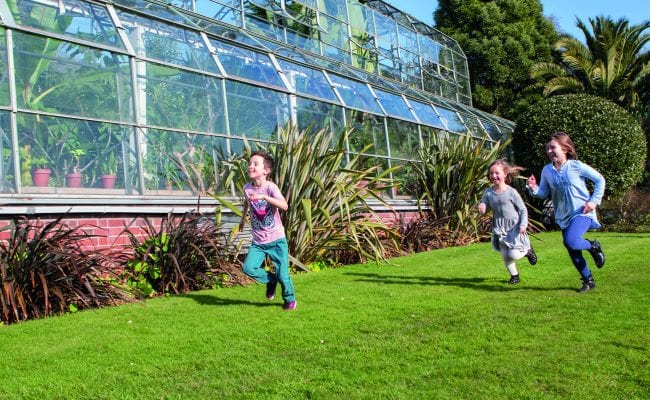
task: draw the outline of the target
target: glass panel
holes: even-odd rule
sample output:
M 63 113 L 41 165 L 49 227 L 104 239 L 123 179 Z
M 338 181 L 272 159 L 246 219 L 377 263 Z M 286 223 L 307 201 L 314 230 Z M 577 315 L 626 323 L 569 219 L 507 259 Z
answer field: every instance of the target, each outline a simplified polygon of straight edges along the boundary
M 497 141 L 503 139 L 503 136 L 496 125 L 484 119 L 480 119 L 487 132 L 491 140 Z
M 409 84 L 413 84 L 414 88 L 415 87 L 421 88 L 420 80 L 421 82 L 421 69 L 418 55 L 414 53 L 401 49 L 399 54 L 401 62 L 404 67 L 403 72 L 402 79 L 405 83 Z
M 146 95 L 145 103 L 147 125 L 207 132 L 224 133 L 224 112 L 223 99 L 220 80 L 211 77 L 151 63 L 138 62 L 139 67 L 145 70 L 146 74 L 139 74 L 139 87 Z
M 174 11 L 169 7 L 149 2 L 146 0 L 113 0 L 113 3 L 125 6 L 134 9 L 136 9 L 145 14 L 168 20 L 169 21 L 180 23 L 187 23 L 187 17 L 186 17 L 178 12 Z
M 318 7 L 317 5 L 318 1 L 316 0 L 292 0 L 295 2 L 303 4 L 305 6 L 309 7 L 313 9 L 317 9 Z
M 322 30 L 318 22 L 318 13 L 315 8 L 297 1 L 291 0 L 285 0 L 285 10 L 289 17 L 285 22 L 287 28 L 301 33 L 307 36 L 313 36 L 318 31 Z
M 284 42 L 284 31 L 278 27 L 274 22 L 275 18 L 273 13 L 249 4 L 249 8 L 244 7 L 247 9 L 244 19 L 244 27 L 249 30 L 266 36 L 273 39 Z
M 0 111 L 0 153 L 2 157 L 0 164 L 0 193 L 15 193 L 16 179 L 16 174 L 14 170 L 14 160 L 13 145 L 10 124 L 10 112 Z M 25 172 L 29 171 L 30 165 L 24 165 Z M 20 168 L 23 168 L 22 163 Z
M 325 129 L 337 135 L 341 133 L 343 129 L 343 111 L 342 107 L 318 101 L 297 97 L 296 101 L 298 129 L 303 130 L 311 127 L 313 132 Z
M 279 87 L 285 88 L 285 87 L 268 55 L 243 48 L 237 47 L 211 38 L 210 41 L 217 51 L 218 57 L 224 68 L 228 74 L 255 81 Z
M 415 117 L 410 110 L 408 106 L 404 101 L 402 97 L 391 93 L 380 90 L 375 88 L 374 90 L 378 98 L 384 109 L 385 109 L 389 116 L 398 117 L 412 121 L 416 121 Z
M 326 13 L 331 16 L 343 21 L 347 21 L 347 15 L 346 0 L 318 0 L 319 4 L 318 9 Z
M 287 36 L 286 42 L 290 45 L 295 46 L 301 49 L 315 53 L 320 53 L 320 44 L 317 38 L 312 36 L 318 35 L 314 32 L 309 32 L 305 33 L 287 28 L 286 32 Z
M 408 49 L 409 51 L 418 52 L 418 41 L 416 32 L 406 28 L 402 25 L 398 25 L 399 45 L 400 49 Z
M 417 124 L 389 118 L 388 117 L 387 122 L 390 150 L 390 156 L 393 158 L 412 159 L 419 146 L 419 136 Z
M 202 39 L 198 33 L 157 21 L 146 18 L 119 10 L 118 15 L 137 54 L 141 56 L 160 60 L 168 63 L 218 74 L 218 69 Z
M 226 23 L 231 25 L 240 26 L 242 25 L 241 19 L 240 4 L 239 0 L 227 1 L 201 0 L 194 0 L 194 11 L 197 13 L 209 18 Z M 186 1 L 181 0 L 181 2 L 186 3 Z
M 9 88 L 8 83 L 8 70 L 7 59 L 5 30 L 0 28 L 0 94 L 0 106 L 6 106 L 10 104 Z
M 375 13 L 375 17 L 377 41 L 379 47 L 383 48 L 390 51 L 397 48 L 398 42 L 398 38 L 397 25 L 394 20 L 390 19 L 390 18 L 378 13 Z
M 380 75 L 397 81 L 401 81 L 401 69 L 403 68 L 397 57 L 393 57 L 389 58 L 379 57 L 379 65 L 378 67 Z
M 287 96 L 278 92 L 234 81 L 226 81 L 226 87 L 228 106 L 228 115 L 231 135 L 263 140 L 273 140 L 278 126 L 284 126 L 289 120 Z
M 464 133 L 468 130 L 463 123 L 459 116 L 456 112 L 446 109 L 442 107 L 436 107 L 437 112 L 441 115 L 441 119 L 444 121 L 448 128 L 447 128 L 450 132 L 459 133 Z
M 327 45 L 328 44 L 322 44 L 322 54 L 327 57 L 329 57 L 340 62 L 345 63 L 350 63 L 351 58 L 348 50 Z
M 349 147 L 351 152 L 363 152 L 366 154 L 371 154 L 386 156 L 388 153 L 386 136 L 384 128 L 383 118 L 375 115 L 356 110 L 346 110 L 346 114 L 348 123 L 348 127 L 351 131 L 349 137 Z M 364 149 L 367 145 L 372 145 L 369 149 Z
M 76 0 L 54 1 L 16 0 L 8 0 L 9 9 L 13 14 L 14 19 L 17 24 L 36 28 L 51 32 L 106 45 L 125 48 L 121 41 L 105 7 L 97 4 Z
M 223 137 L 184 133 L 161 130 L 150 129 L 145 132 L 145 143 L 143 147 L 143 166 L 145 173 L 145 189 L 147 194 L 183 194 L 190 195 L 225 192 L 219 175 L 220 160 L 227 159 L 227 139 Z M 168 191 L 181 191 L 175 193 Z
M 29 173 L 38 168 L 50 169 L 49 180 L 42 186 L 59 187 L 75 187 L 69 174 L 78 173 L 82 175 L 80 184 L 82 188 L 120 189 L 121 193 L 132 193 L 132 189 L 137 181 L 135 143 L 131 128 L 118 125 L 96 122 L 18 113 L 18 135 L 22 185 L 30 192 L 35 192 L 29 187 L 40 187 L 39 182 L 34 180 L 35 176 Z M 114 187 L 104 186 L 102 176 L 106 175 L 115 175 Z M 35 190 L 48 193 L 52 191 L 40 189 Z M 66 193 L 59 190 L 57 193 Z
M 484 130 L 475 116 L 471 116 L 463 113 L 462 117 L 471 134 L 476 137 L 482 139 L 487 137 L 487 133 Z
M 394 198 L 410 199 L 418 197 L 419 193 L 418 194 L 419 189 L 416 176 L 418 175 L 413 170 L 413 166 L 407 162 L 395 160 L 391 160 L 391 167 L 398 167 L 396 172 L 393 173 L 393 178 L 397 185 L 394 191 L 396 196 Z
M 449 48 L 445 47 L 441 47 L 440 50 L 439 56 L 440 64 L 445 67 L 452 69 L 453 69 L 453 61 L 452 52 Z
M 350 28 L 353 36 L 356 36 L 364 33 L 370 36 L 374 39 L 374 31 L 373 11 L 360 3 L 353 1 L 349 1 L 348 4 Z
M 445 80 L 441 80 L 440 82 L 442 95 L 445 99 L 448 99 L 453 101 L 457 101 L 457 96 L 456 96 L 458 89 L 457 85 L 451 82 Z
M 433 40 L 425 36 L 419 35 L 418 38 L 420 41 L 420 45 L 421 53 L 422 57 L 426 59 L 435 63 L 439 63 L 439 53 L 441 45 Z
M 469 76 L 467 63 L 467 59 L 461 53 L 453 52 L 454 68 L 456 70 L 457 74 L 460 74 L 466 77 Z
M 339 103 L 339 102 L 331 86 L 325 77 L 322 71 L 310 68 L 281 59 L 277 59 L 280 65 L 290 83 L 294 88 L 297 93 L 316 97 L 333 102 Z
M 76 44 L 14 32 L 15 45 L 14 49 L 18 106 L 33 110 L 46 110 L 50 112 L 133 122 L 132 87 L 128 57 L 105 51 L 96 50 Z
M 320 37 L 321 41 L 325 43 L 341 49 L 345 49 L 348 41 L 348 25 L 338 20 L 322 14 L 321 19 L 321 24 L 326 31 L 326 32 L 321 33 Z
M 370 90 L 366 84 L 348 79 L 334 74 L 329 74 L 335 88 L 347 106 L 382 115 L 383 113 L 376 102 Z
M 423 124 L 443 129 L 447 128 L 436 114 L 430 104 L 421 103 L 421 102 L 409 99 L 409 103 L 410 103 L 419 119 Z

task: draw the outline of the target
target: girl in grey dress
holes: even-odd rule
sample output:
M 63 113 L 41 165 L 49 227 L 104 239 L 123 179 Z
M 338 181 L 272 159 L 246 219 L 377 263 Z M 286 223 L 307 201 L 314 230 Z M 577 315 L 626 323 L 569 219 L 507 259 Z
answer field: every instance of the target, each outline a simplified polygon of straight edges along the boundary
M 527 209 L 519 193 L 509 185 L 523 168 L 512 166 L 505 160 L 501 159 L 490 164 L 487 177 L 493 185 L 486 189 L 478 206 L 479 212 L 484 213 L 490 208 L 493 214 L 492 223 L 492 248 L 501 253 L 504 263 L 510 275 L 509 284 L 516 284 L 520 282 L 519 274 L 515 262 L 523 257 L 527 257 L 531 265 L 535 265 L 537 261 L 536 255 L 531 246 L 529 237 L 526 232 L 528 221 Z

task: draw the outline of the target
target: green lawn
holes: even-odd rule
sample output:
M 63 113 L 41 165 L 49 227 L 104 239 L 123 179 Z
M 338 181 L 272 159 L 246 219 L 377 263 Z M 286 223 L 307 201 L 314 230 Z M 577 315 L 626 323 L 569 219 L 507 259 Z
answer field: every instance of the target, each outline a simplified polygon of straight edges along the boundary
M 392 260 L 391 265 L 360 265 L 294 276 L 299 309 L 292 312 L 282 311 L 281 300 L 265 301 L 263 286 L 237 287 L 150 300 L 140 303 L 0 327 L 0 353 L 1 399 L 646 399 L 650 398 L 650 240 L 649 234 L 594 233 L 587 236 L 600 239 L 608 258 L 604 269 L 594 271 L 597 289 L 584 294 L 576 293 L 581 283 L 561 243 L 560 233 L 542 233 L 534 243 L 540 263 L 532 268 L 525 259 L 518 262 L 522 283 L 515 286 L 506 285 L 508 276 L 498 254 L 487 243 L 423 253 Z

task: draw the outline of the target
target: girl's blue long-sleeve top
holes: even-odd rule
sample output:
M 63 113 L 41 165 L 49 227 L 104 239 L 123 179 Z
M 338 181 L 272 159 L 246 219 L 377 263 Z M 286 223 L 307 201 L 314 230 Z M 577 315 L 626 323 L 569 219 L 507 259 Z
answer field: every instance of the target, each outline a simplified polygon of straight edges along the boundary
M 577 160 L 567 160 L 561 167 L 559 171 L 550 163 L 543 168 L 541 175 L 540 183 L 535 191 L 529 188 L 529 192 L 535 197 L 544 199 L 551 195 L 554 211 L 555 222 L 563 229 L 567 228 L 571 220 L 576 216 L 581 215 L 589 217 L 592 221 L 591 229 L 600 228 L 595 209 L 587 214 L 582 213 L 585 203 L 589 201 L 599 205 L 604 194 L 605 186 L 605 178 L 597 171 L 588 165 Z M 585 179 L 588 179 L 594 183 L 594 190 L 591 194 L 586 185 Z

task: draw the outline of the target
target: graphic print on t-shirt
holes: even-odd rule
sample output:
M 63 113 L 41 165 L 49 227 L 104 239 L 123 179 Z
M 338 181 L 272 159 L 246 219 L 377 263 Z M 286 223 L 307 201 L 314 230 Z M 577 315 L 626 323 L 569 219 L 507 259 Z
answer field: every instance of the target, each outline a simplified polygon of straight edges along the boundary
M 274 223 L 274 219 L 272 206 L 268 202 L 264 200 L 254 200 L 250 202 L 251 206 L 251 223 L 253 229 L 269 229 L 273 227 Z

